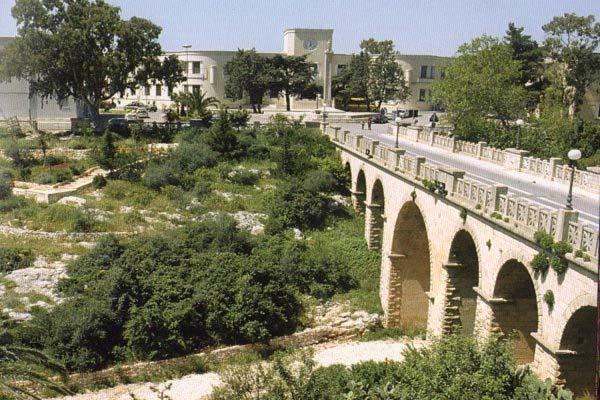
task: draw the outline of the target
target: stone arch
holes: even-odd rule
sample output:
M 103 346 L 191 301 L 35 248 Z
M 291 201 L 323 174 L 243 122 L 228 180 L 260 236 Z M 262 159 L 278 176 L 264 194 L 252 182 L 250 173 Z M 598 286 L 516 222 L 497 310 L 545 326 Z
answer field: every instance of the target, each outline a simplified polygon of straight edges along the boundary
M 356 212 L 360 214 L 364 213 L 365 209 L 366 195 L 367 191 L 366 184 L 366 178 L 363 169 L 359 169 L 357 174 L 352 193 L 352 198 L 353 206 Z
M 431 269 L 429 243 L 425 220 L 418 206 L 412 201 L 407 201 L 401 208 L 397 217 L 393 233 L 391 251 L 389 255 L 390 261 L 390 272 L 387 326 L 411 328 L 426 329 L 430 302 L 430 281 Z
M 476 243 L 469 231 L 462 229 L 455 234 L 451 244 L 448 261 L 444 266 L 448 275 L 445 296 L 446 296 L 443 327 L 444 333 L 460 333 L 471 336 L 474 332 L 476 312 L 477 294 L 474 288 L 479 286 L 480 275 L 479 258 Z
M 501 333 L 512 336 L 514 343 L 514 354 L 517 364 L 524 364 L 531 363 L 534 359 L 536 341 L 532 336 L 538 329 L 539 319 L 537 298 L 534 283 L 526 267 L 519 261 L 515 259 L 510 259 L 503 264 L 497 275 L 492 302 L 494 321 Z
M 366 205 L 366 221 L 365 225 L 367 242 L 370 249 L 380 249 L 383 242 L 384 221 L 385 209 L 385 196 L 382 183 L 380 179 L 376 179 L 371 190 L 370 196 L 370 200 Z
M 559 350 L 557 353 L 557 359 L 559 366 L 559 379 L 565 383 L 566 387 L 573 391 L 576 397 L 582 396 L 587 393 L 594 394 L 595 352 L 596 354 L 595 343 L 597 328 L 596 324 L 597 308 L 590 305 L 579 307 L 568 320 L 562 333 Z

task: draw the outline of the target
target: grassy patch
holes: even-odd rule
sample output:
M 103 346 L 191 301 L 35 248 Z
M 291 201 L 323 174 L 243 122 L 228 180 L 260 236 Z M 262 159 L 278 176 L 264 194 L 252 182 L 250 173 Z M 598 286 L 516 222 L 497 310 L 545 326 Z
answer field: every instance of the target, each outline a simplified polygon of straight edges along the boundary
M 362 342 L 371 341 L 388 340 L 392 339 L 395 340 L 405 338 L 415 338 L 424 337 L 426 333 L 422 330 L 416 329 L 388 328 L 382 328 L 375 330 L 366 332 L 357 339 Z
M 381 259 L 380 251 L 368 251 L 364 238 L 364 218 L 353 215 L 351 218 L 336 220 L 333 225 L 331 230 L 317 231 L 312 232 L 308 235 L 317 246 L 322 246 L 340 256 L 348 267 L 352 277 L 358 282 L 359 287 L 346 293 L 336 295 L 333 300 L 337 302 L 347 302 L 352 310 L 365 310 L 371 313 L 382 313 L 379 297 L 379 278 Z

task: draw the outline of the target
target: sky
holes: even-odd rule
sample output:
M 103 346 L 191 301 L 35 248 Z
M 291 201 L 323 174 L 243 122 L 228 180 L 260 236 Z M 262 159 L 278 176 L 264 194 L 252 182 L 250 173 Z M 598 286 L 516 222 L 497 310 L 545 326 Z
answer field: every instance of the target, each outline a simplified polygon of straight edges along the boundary
M 361 40 L 372 37 L 379 40 L 390 39 L 394 41 L 397 50 L 406 54 L 431 54 L 447 56 L 453 55 L 459 45 L 483 34 L 503 36 L 509 22 L 514 22 L 540 42 L 545 36 L 541 27 L 555 16 L 568 12 L 584 15 L 593 14 L 600 21 L 600 0 L 352 0 L 107 0 L 121 8 L 123 18 L 137 16 L 149 19 L 164 28 L 160 40 L 164 50 L 177 50 L 188 43 L 194 50 L 235 50 L 239 48 L 255 48 L 259 51 L 270 52 L 283 51 L 283 31 L 287 28 L 334 28 L 333 48 L 336 53 L 352 53 L 357 51 Z M 10 11 L 16 0 L 0 0 L 0 36 L 13 36 L 17 32 Z

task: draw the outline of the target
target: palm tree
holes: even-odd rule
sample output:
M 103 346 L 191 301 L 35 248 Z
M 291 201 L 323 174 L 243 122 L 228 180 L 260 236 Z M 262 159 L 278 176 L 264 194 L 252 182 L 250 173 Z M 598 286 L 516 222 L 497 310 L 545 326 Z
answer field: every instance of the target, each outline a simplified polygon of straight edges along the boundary
M 175 97 L 175 101 L 185 107 L 188 111 L 192 113 L 200 119 L 204 119 L 208 115 L 210 115 L 209 107 L 213 106 L 217 106 L 219 104 L 219 100 L 214 97 L 209 97 L 200 91 L 194 91 L 191 93 L 187 93 L 179 94 Z
M 61 384 L 56 382 L 46 374 L 48 373 L 59 374 L 66 377 L 66 369 L 42 352 L 34 349 L 0 342 L 0 399 L 7 395 L 9 399 L 42 399 L 38 395 L 27 387 L 31 384 L 48 389 L 57 394 L 73 394 Z M 9 337 L 6 327 L 6 323 L 0 320 L 0 339 Z

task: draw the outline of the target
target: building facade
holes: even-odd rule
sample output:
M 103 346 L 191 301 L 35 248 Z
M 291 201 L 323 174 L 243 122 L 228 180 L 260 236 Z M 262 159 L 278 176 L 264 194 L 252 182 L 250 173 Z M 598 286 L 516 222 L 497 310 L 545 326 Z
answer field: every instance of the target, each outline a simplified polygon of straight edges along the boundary
M 315 65 L 316 80 L 324 83 L 324 100 L 327 105 L 334 106 L 331 96 L 331 80 L 349 64 L 352 54 L 335 53 L 332 48 L 333 40 L 333 29 L 307 29 L 295 28 L 284 31 L 283 49 L 282 53 L 258 53 L 264 56 L 272 56 L 276 54 L 282 54 L 294 56 L 307 56 L 307 61 Z M 180 84 L 173 89 L 173 93 L 181 93 L 199 91 L 222 101 L 227 100 L 225 93 L 225 79 L 224 68 L 227 62 L 233 58 L 237 51 L 202 51 L 186 49 L 188 50 L 166 52 L 165 55 L 176 55 L 182 62 L 187 81 Z M 393 105 L 402 108 L 429 110 L 434 109 L 435 105 L 431 99 L 431 83 L 443 75 L 444 68 L 452 58 L 427 55 L 407 55 L 397 54 L 397 60 L 404 72 L 411 94 L 405 102 Z M 114 101 L 121 107 L 133 101 L 157 105 L 158 109 L 172 105 L 171 94 L 165 86 L 159 84 L 145 86 L 133 93 L 128 92 Z M 322 104 L 313 99 L 292 99 L 292 110 L 313 109 Z M 285 108 L 284 100 L 280 98 L 266 98 L 264 104 L 279 108 Z
M 69 98 L 62 102 L 52 99 L 43 99 L 36 95 L 30 95 L 28 82 L 18 79 L 14 79 L 9 82 L 0 82 L 0 120 L 17 117 L 20 120 L 28 120 L 37 121 L 39 129 L 49 129 L 49 130 L 66 128 L 70 127 L 70 119 L 81 116 L 83 112 L 83 108 L 73 99 Z M 5 46 L 13 39 L 9 37 L 0 37 L 0 50 Z

